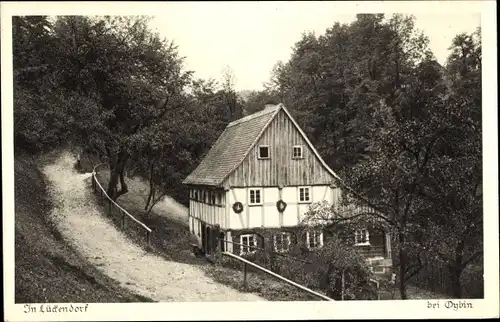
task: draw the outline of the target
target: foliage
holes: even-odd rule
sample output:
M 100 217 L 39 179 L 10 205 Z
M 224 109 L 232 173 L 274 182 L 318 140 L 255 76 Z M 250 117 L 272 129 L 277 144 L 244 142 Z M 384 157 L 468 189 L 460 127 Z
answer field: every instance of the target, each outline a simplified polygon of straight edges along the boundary
M 424 266 L 444 253 L 454 258 L 445 259 L 452 267 L 458 253 L 463 259 L 461 269 L 467 264 L 467 258 L 477 259 L 482 248 L 478 242 L 482 238 L 481 199 L 476 193 L 481 185 L 480 80 L 480 43 L 476 42 L 477 35 L 458 35 L 446 69 L 436 63 L 427 47 L 427 39 L 414 28 L 412 17 L 396 15 L 385 21 L 381 15 L 358 15 L 357 20 L 349 25 L 336 24 L 323 36 L 306 35 L 297 43 L 290 61 L 279 69 L 278 88 L 288 99 L 288 104 L 295 112 L 313 140 L 319 140 L 318 149 L 331 165 L 340 172 L 345 181 L 338 181 L 339 186 L 348 193 L 345 197 L 359 206 L 368 206 L 374 210 L 366 215 L 383 219 L 395 236 L 395 264 L 399 269 L 399 281 L 401 297 L 406 298 L 405 284 Z M 443 245 L 442 235 L 450 236 L 445 243 L 452 245 Z M 465 255 L 465 242 L 470 248 Z M 334 216 L 339 211 L 329 211 Z

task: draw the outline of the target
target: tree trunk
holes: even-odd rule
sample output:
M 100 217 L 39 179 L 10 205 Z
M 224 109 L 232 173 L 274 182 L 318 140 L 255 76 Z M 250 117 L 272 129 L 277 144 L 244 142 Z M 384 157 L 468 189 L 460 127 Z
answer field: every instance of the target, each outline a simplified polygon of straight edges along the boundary
M 462 294 L 461 288 L 460 277 L 464 268 L 466 267 L 462 264 L 463 258 L 463 252 L 465 245 L 463 238 L 456 246 L 455 251 L 455 258 L 452 265 L 449 267 L 451 282 L 452 294 L 454 298 L 461 298 Z
M 144 211 L 147 211 L 152 199 L 153 199 L 153 193 L 154 187 L 150 182 L 150 188 L 148 196 L 144 209 Z
M 112 200 L 116 200 L 119 196 L 128 192 L 128 188 L 125 182 L 124 175 L 125 166 L 128 159 L 128 156 L 122 151 L 116 156 L 110 157 L 110 179 L 108 185 L 107 193 Z M 117 189 L 118 181 L 120 181 L 120 189 L 118 192 Z
M 121 168 L 120 173 L 120 181 L 121 193 L 119 194 L 123 194 L 128 192 L 128 187 L 125 181 L 124 176 L 126 160 L 125 160 Z
M 164 191 L 158 198 L 155 198 L 155 193 L 153 193 L 152 199 L 149 206 L 149 210 L 148 208 L 144 209 L 146 210 L 145 216 L 148 216 L 154 207 L 166 194 Z M 156 189 L 155 190 L 156 192 Z
M 400 295 L 402 300 L 406 300 L 407 299 L 406 288 L 406 280 L 405 278 L 407 261 L 406 263 L 406 254 L 404 248 L 405 238 L 404 233 L 400 231 L 399 234 L 399 268 L 399 287 Z
M 154 199 L 155 191 L 156 191 L 153 179 L 153 171 L 154 169 L 152 164 L 150 165 L 149 174 L 149 192 L 148 196 L 144 210 L 147 211 L 150 204 Z
M 450 273 L 451 285 L 452 294 L 453 298 L 457 298 L 458 299 L 462 297 L 462 291 L 461 287 L 460 278 L 462 271 L 461 267 L 450 267 L 449 269 Z

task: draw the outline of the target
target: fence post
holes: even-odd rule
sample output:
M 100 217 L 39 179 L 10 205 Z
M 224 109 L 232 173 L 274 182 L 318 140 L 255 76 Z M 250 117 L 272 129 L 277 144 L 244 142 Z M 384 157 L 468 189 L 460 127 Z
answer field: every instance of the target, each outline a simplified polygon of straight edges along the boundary
M 112 204 L 111 199 L 107 199 L 109 200 L 109 214 L 111 217 L 112 213 Z
M 146 233 L 147 237 L 146 235 L 147 239 L 147 244 L 150 245 L 150 233 L 148 230 Z
M 244 263 L 244 278 L 243 285 L 246 290 L 248 286 L 247 283 L 247 265 L 248 264 Z

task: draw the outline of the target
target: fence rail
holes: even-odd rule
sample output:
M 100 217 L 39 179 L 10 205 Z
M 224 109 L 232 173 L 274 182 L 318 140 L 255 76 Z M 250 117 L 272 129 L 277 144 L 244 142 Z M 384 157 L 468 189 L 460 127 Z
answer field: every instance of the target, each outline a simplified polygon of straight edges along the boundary
M 290 280 L 285 278 L 280 275 L 241 257 L 229 252 L 222 252 L 222 255 L 230 257 L 244 263 L 244 283 L 245 289 L 247 286 L 247 266 L 249 265 L 259 270 L 280 280 L 301 290 L 309 294 L 326 301 L 334 301 L 334 300 L 320 293 L 314 291 L 308 288 Z
M 270 252 L 263 248 L 257 246 L 253 246 L 227 240 L 219 239 L 220 245 L 224 245 L 224 250 L 227 250 L 227 244 L 232 244 L 251 249 L 254 251 L 259 251 Z M 285 254 L 275 251 L 271 251 L 271 253 L 283 257 L 306 264 L 313 264 L 312 262 L 291 256 L 289 254 Z M 377 300 L 380 300 L 380 282 L 373 278 L 369 278 L 367 282 L 374 284 L 376 288 L 377 292 Z M 341 299 L 344 300 L 345 287 L 344 284 L 344 269 L 342 272 L 342 276 L 341 281 L 342 279 Z M 246 263 L 244 269 L 244 284 L 246 284 Z M 284 278 L 284 277 L 271 271 L 272 273 Z
M 100 194 L 101 200 L 107 200 L 109 206 L 108 211 L 111 216 L 113 208 L 118 210 L 118 213 L 122 216 L 121 221 L 121 225 L 124 230 L 126 227 L 126 218 L 128 218 L 136 225 L 146 232 L 145 236 L 147 244 L 150 245 L 150 242 L 152 233 L 152 229 L 147 226 L 133 216 L 126 210 L 117 203 L 111 198 L 109 196 L 103 187 L 97 179 L 97 168 L 105 163 L 97 164 L 93 169 L 92 174 L 92 185 L 94 192 Z

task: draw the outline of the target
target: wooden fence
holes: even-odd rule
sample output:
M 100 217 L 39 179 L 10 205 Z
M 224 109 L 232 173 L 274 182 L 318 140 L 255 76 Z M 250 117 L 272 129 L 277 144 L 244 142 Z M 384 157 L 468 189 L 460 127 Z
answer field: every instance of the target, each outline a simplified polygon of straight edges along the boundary
M 125 230 L 128 226 L 129 221 L 134 227 L 139 229 L 139 233 L 140 235 L 144 234 L 145 239 L 148 245 L 150 245 L 152 230 L 143 223 L 138 220 L 117 203 L 109 197 L 102 185 L 101 185 L 97 179 L 97 168 L 104 164 L 102 163 L 97 165 L 93 168 L 92 175 L 92 186 L 93 190 L 99 197 L 101 202 L 107 202 L 108 206 L 108 214 L 111 216 L 118 215 L 121 222 L 121 228 Z
M 223 250 L 222 255 L 231 257 L 239 260 L 239 261 L 244 263 L 244 271 L 243 282 L 245 289 L 247 286 L 247 264 L 257 268 L 258 270 L 262 271 L 267 274 L 277 278 L 306 292 L 314 296 L 318 297 L 322 297 L 323 300 L 333 301 L 334 300 L 324 295 L 311 290 L 276 273 L 239 256 L 233 254 Z M 284 257 L 294 261 L 300 262 L 306 264 L 313 265 L 313 263 L 309 261 L 298 258 L 285 254 L 279 252 L 271 251 L 269 252 L 262 248 L 255 246 L 246 245 L 236 242 L 220 239 L 219 240 L 221 249 L 227 250 L 227 244 L 237 245 L 243 247 L 250 249 L 254 251 L 261 251 L 274 254 L 278 256 Z M 369 282 L 374 284 L 376 288 L 377 292 L 377 300 L 380 300 L 380 284 L 377 280 L 370 278 Z M 344 271 L 342 271 L 342 275 L 341 280 L 342 280 L 341 299 L 344 300 L 345 287 L 344 282 Z
M 449 270 L 443 263 L 437 261 L 430 263 L 424 267 L 414 276 L 407 282 L 410 284 L 432 292 L 444 294 L 449 296 L 453 296 L 451 276 Z M 469 264 L 462 274 L 461 285 L 463 298 L 482 298 L 484 295 L 484 283 L 483 272 L 480 266 Z

